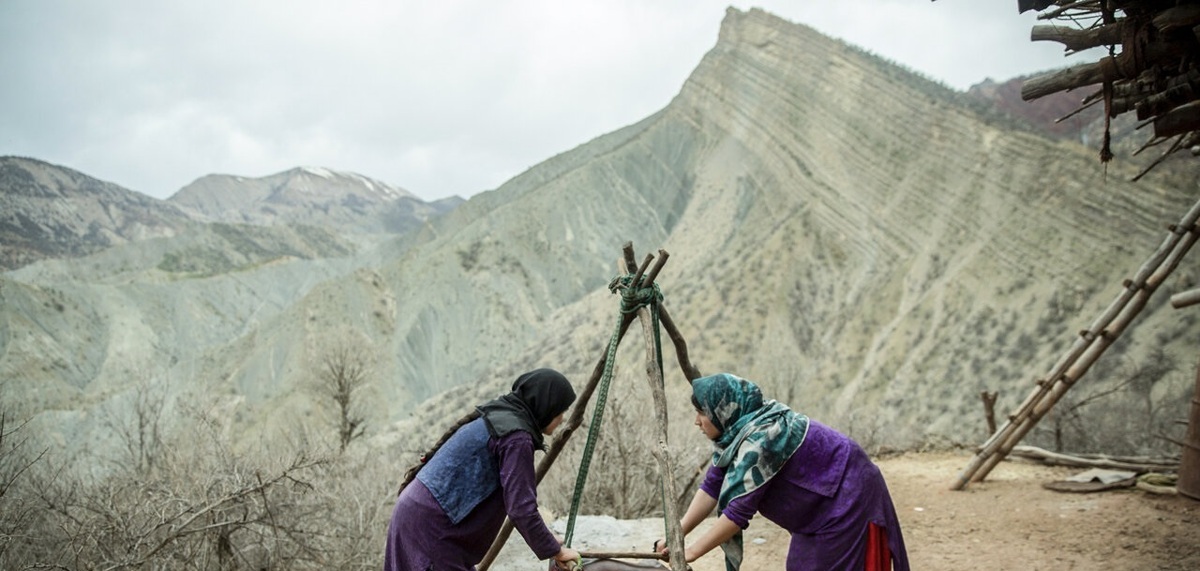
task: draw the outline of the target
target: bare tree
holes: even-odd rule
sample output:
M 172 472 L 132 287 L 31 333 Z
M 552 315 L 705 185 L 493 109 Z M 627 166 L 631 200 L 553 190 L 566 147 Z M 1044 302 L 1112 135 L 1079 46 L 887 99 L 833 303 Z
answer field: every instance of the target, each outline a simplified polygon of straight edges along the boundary
M 123 465 L 131 466 L 140 474 L 149 474 L 160 461 L 164 451 L 162 418 L 166 400 L 167 388 L 164 381 L 157 381 L 152 374 L 131 373 L 140 378 L 135 387 L 129 407 L 125 408 L 116 403 L 110 404 L 104 423 L 116 434 L 127 457 Z
M 363 435 L 366 427 L 365 418 L 358 405 L 357 396 L 360 390 L 368 383 L 371 366 L 370 354 L 363 344 L 356 344 L 351 340 L 344 338 L 328 348 L 320 355 L 316 373 L 318 390 L 325 396 L 332 400 L 336 408 L 336 419 L 338 438 L 341 452 L 345 450 L 349 443 Z

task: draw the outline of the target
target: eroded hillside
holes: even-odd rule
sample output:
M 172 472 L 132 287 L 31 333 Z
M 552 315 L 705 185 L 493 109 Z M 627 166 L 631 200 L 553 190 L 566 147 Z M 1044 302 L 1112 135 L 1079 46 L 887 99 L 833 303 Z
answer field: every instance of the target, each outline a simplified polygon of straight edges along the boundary
M 1133 171 L 1115 165 L 1104 171 L 1084 145 L 1043 137 L 995 113 L 982 112 L 953 92 L 848 46 L 758 11 L 729 11 L 719 40 L 668 108 L 621 135 L 620 145 L 536 185 L 538 196 L 570 196 L 570 210 L 550 198 L 537 203 L 537 212 L 566 214 L 586 204 L 601 217 L 633 187 L 639 208 L 654 207 L 644 194 L 683 198 L 640 213 L 623 210 L 626 235 L 643 252 L 663 246 L 672 255 L 661 280 L 668 305 L 692 347 L 692 359 L 706 372 L 731 371 L 759 381 L 781 399 L 876 446 L 908 447 L 983 440 L 982 390 L 1000 392 L 999 414 L 1015 408 L 1086 326 L 1108 305 L 1193 202 L 1195 189 L 1126 183 Z M 1172 310 L 1161 293 L 1077 390 L 1078 400 L 1149 370 L 1159 373 L 1128 399 L 1151 398 L 1157 411 L 1180 415 L 1186 402 L 1198 318 Z M 555 364 L 585 380 L 608 338 L 617 302 L 607 291 L 596 291 L 582 303 L 551 314 L 543 336 L 484 387 L 447 393 L 445 406 L 426 406 L 411 424 L 427 426 L 498 392 L 523 368 Z M 679 166 L 659 189 L 645 187 L 629 164 Z M 1124 403 L 1091 414 L 1143 424 L 1147 410 Z M 613 276 L 620 239 L 571 251 L 574 259 L 598 249 Z M 1192 287 L 1197 276 L 1185 266 L 1163 288 L 1175 292 Z M 663 220 L 676 221 L 662 240 L 640 233 Z M 531 197 L 521 176 L 498 193 L 522 191 L 522 205 Z M 674 418 L 688 419 L 686 400 L 679 394 Z M 635 349 L 624 366 L 641 371 L 640 356 Z M 667 365 L 677 394 L 683 382 L 676 368 Z M 397 444 L 394 450 L 412 452 L 417 444 Z

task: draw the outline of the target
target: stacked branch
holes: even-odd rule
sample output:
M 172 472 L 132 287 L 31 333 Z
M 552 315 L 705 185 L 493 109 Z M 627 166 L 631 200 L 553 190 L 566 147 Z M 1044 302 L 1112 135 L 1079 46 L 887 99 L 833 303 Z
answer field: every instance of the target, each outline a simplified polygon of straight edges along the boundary
M 1180 463 L 1178 458 L 1122 457 L 1116 457 L 1099 454 L 1068 454 L 1052 452 L 1035 446 L 1015 446 L 1011 455 L 1038 461 L 1046 465 L 1131 471 L 1140 474 L 1152 472 L 1173 472 L 1179 469 Z
M 1168 3 L 1138 0 L 1018 0 L 1019 11 L 1037 10 L 1041 20 L 1055 20 L 1056 24 L 1035 26 L 1031 33 L 1031 41 L 1054 41 L 1062 44 L 1067 52 L 1080 52 L 1095 48 L 1107 48 L 1110 54 L 1094 62 L 1081 64 L 1031 79 L 1022 86 L 1022 98 L 1028 101 L 1059 92 L 1094 86 L 1100 88 L 1081 101 L 1081 109 L 1103 100 L 1107 119 L 1132 111 L 1143 125 L 1152 125 L 1153 137 L 1142 149 L 1161 145 L 1166 148 L 1159 160 L 1153 162 L 1133 179 L 1138 179 L 1172 153 L 1185 150 L 1200 155 L 1200 0 L 1180 0 Z M 1107 128 L 1100 159 L 1107 162 L 1112 156 Z

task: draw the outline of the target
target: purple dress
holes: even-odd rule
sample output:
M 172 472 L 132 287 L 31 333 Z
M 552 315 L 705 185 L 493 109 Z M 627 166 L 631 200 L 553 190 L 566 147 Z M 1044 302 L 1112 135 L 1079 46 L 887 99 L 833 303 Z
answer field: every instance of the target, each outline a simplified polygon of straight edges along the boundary
M 823 571 L 840 570 L 862 571 L 865 565 L 868 523 L 873 523 L 885 529 L 895 571 L 908 571 L 909 567 L 904 543 L 896 513 L 882 474 L 857 443 L 831 428 L 811 420 L 804 441 L 772 479 L 753 491 L 730 501 L 722 514 L 745 530 L 754 514 L 758 513 L 792 533 L 786 567 L 788 571 L 815 570 Z M 700 488 L 714 498 L 718 496 L 725 473 L 725 469 L 711 466 Z
M 489 495 L 455 525 L 425 485 L 417 478 L 406 487 L 397 499 L 390 523 L 383 566 L 384 571 L 471 570 L 482 560 L 508 515 L 516 528 L 539 559 L 547 559 L 559 553 L 561 545 L 546 526 L 537 510 L 536 485 L 533 457 L 534 451 L 532 438 L 527 432 L 518 431 L 499 438 L 489 438 L 486 448 L 495 458 L 499 467 L 500 488 Z

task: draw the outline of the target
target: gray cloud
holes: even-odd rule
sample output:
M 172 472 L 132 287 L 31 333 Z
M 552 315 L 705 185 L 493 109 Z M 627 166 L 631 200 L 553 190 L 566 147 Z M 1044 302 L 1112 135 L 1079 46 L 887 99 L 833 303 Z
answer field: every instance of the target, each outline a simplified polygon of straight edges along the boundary
M 618 0 L 497 2 L 468 0 L 434 2 L 362 0 L 333 3 L 316 1 L 212 0 L 205 2 L 10 0 L 0 4 L 0 155 L 33 156 L 163 199 L 201 175 L 220 173 L 259 177 L 305 164 L 361 173 L 408 189 L 427 199 L 489 190 L 546 158 L 645 117 L 667 105 L 715 39 L 728 2 L 707 0 Z M 1017 15 L 1016 1 L 849 0 L 835 3 L 765 0 L 731 3 L 744 9 L 755 6 L 859 46 L 960 90 L 986 78 L 1005 79 L 1070 63 L 1057 45 L 1032 44 L 1028 39 L 1034 15 Z

